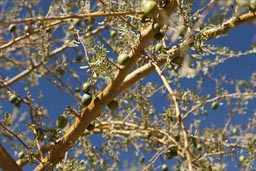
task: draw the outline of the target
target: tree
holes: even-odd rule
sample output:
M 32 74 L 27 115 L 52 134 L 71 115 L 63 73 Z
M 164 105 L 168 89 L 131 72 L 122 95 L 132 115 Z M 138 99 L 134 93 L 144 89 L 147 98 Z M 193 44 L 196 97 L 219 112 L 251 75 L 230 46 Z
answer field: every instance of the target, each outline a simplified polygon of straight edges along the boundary
M 255 167 L 255 154 L 256 144 L 255 131 L 256 119 L 255 100 L 256 78 L 255 69 L 248 72 L 245 65 L 238 68 L 230 67 L 229 60 L 238 61 L 242 66 L 243 57 L 255 54 L 253 39 L 225 45 L 218 39 L 221 35 L 230 40 L 232 30 L 241 30 L 240 24 L 247 27 L 239 34 L 255 34 L 255 27 L 249 24 L 256 20 L 255 9 L 255 1 L 218 1 L 160 0 L 128 1 L 124 0 L 114 1 L 54 1 L 50 4 L 38 1 L 1 1 L 0 36 L 1 110 L 0 115 L 1 119 L 0 126 L 1 139 L 0 167 L 4 170 L 21 170 L 25 168 L 38 170 L 112 170 L 124 168 L 143 170 L 169 169 L 180 170 L 224 170 L 230 168 L 249 170 Z M 224 72 L 239 71 L 247 76 L 228 76 Z M 126 166 L 124 154 L 134 158 L 128 160 Z M 238 48 L 248 44 L 245 50 Z M 232 44 L 241 44 L 232 49 Z M 227 69 L 217 70 L 223 65 Z M 255 58 L 249 61 L 255 63 Z

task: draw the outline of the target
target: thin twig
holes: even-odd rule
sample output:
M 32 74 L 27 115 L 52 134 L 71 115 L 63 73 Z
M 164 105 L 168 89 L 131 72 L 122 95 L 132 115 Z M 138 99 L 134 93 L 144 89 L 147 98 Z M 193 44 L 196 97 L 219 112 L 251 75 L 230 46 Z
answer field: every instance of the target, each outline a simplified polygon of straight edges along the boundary
M 184 123 L 182 119 L 181 113 L 180 111 L 178 102 L 174 92 L 170 86 L 167 80 L 161 71 L 158 65 L 152 62 L 153 66 L 154 66 L 156 71 L 163 82 L 163 83 L 165 86 L 170 95 L 171 96 L 175 106 L 176 115 L 178 119 L 180 127 L 181 127 L 183 133 L 184 139 L 184 149 L 186 156 L 188 164 L 188 170 L 191 171 L 193 170 L 192 165 L 192 158 L 191 153 L 189 148 L 190 146 L 188 138 L 188 133 Z

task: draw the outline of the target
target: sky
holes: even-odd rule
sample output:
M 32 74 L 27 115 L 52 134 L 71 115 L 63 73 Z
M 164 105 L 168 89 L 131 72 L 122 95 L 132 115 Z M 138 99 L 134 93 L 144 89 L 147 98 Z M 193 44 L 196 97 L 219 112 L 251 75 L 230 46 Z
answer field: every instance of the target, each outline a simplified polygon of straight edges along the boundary
M 52 124 L 55 124 L 55 121 L 59 114 L 63 113 L 68 104 L 74 105 L 76 102 L 70 98 L 70 96 L 64 94 L 55 86 L 44 78 L 39 79 L 40 87 L 37 87 L 30 89 L 31 95 L 36 95 L 41 90 L 45 98 L 42 98 L 42 104 L 47 107 L 50 106 L 49 111 L 52 120 Z M 255 72 L 256 57 L 255 53 L 251 55 L 247 55 L 237 58 L 230 59 L 216 67 L 213 77 L 219 79 L 222 75 L 226 75 L 230 79 L 242 79 L 249 80 L 251 73 Z M 220 37 L 216 39 L 208 41 L 207 43 L 226 46 L 230 47 L 230 49 L 239 50 L 243 51 L 248 49 L 252 44 L 256 44 L 256 36 L 255 32 L 256 24 L 251 23 L 240 26 L 232 30 L 225 36 Z M 225 121 L 223 118 L 223 113 L 229 112 L 224 107 L 220 106 L 218 111 L 210 110 L 210 103 L 209 105 L 208 116 L 203 119 L 202 127 L 206 127 L 210 125 L 208 124 L 215 123 L 218 128 L 224 127 Z M 163 101 L 164 95 L 154 95 L 152 98 L 155 105 L 158 110 L 163 110 L 163 105 L 164 107 L 168 106 L 168 101 Z M 184 89 L 189 89 L 196 86 L 198 80 L 194 79 L 183 78 L 180 83 L 181 83 Z M 204 89 L 202 93 L 210 92 L 213 88 L 214 83 L 210 78 L 204 85 Z M 23 89 L 24 84 L 22 83 L 11 85 L 11 87 L 21 93 L 21 95 L 25 96 L 24 87 Z M 1 100 L 0 102 L 0 106 L 2 106 L 2 111 L 9 110 L 13 107 L 7 101 Z M 52 2 L 49 0 L 39 3 L 38 7 L 42 8 L 44 13 L 48 10 L 49 4 Z M 157 73 L 153 73 L 148 76 L 146 80 L 157 80 L 156 82 L 161 85 L 161 80 L 157 79 L 158 77 Z M 248 111 L 248 116 L 252 115 L 253 110 L 255 110 L 255 99 L 249 103 L 250 107 Z M 238 120 L 234 120 L 234 123 L 240 123 L 247 122 L 248 117 L 241 116 L 235 118 Z M 128 160 L 128 163 L 131 155 L 128 150 L 128 152 L 122 154 L 120 159 L 123 161 Z M 146 161 L 150 159 L 154 154 L 150 154 L 152 155 L 145 156 Z M 96 135 L 95 141 L 96 145 L 99 142 Z M 229 169 L 236 169 L 231 164 Z M 215 56 L 209 56 L 209 59 L 213 59 Z M 10 75 L 15 74 L 15 72 L 10 72 Z M 2 68 L 0 68 L 0 72 L 4 72 Z M 192 120 L 188 119 L 188 125 Z M 158 160 L 156 164 L 162 162 Z M 69 53 L 73 53 L 70 50 Z M 61 101 L 59 98 L 61 95 Z M 12 5 L 10 3 L 8 6 Z M 24 108 L 23 110 L 28 110 Z M 161 102 L 161 105 L 158 103 Z

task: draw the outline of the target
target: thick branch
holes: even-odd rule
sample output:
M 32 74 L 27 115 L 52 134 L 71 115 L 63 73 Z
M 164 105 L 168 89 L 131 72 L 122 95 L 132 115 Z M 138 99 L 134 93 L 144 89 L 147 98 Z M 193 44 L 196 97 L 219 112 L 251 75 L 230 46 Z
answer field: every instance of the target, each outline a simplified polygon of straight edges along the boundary
M 3 170 L 4 171 L 11 171 L 13 170 L 18 171 L 22 171 L 22 170 L 13 159 L 10 154 L 6 151 L 4 147 L 0 144 L 0 166 Z

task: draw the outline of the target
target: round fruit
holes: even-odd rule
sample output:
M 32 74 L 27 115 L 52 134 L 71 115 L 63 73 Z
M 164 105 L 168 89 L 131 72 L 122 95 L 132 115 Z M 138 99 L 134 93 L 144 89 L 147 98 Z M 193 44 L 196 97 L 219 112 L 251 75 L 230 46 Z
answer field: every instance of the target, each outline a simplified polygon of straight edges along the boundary
M 88 82 L 85 82 L 84 84 L 83 82 L 82 89 L 83 92 L 88 92 L 90 90 L 91 86 L 92 85 Z
M 111 30 L 110 33 L 111 37 L 113 37 L 113 38 L 117 36 L 117 31 L 115 30 Z
M 18 154 L 18 158 L 20 159 L 24 158 L 25 155 L 23 151 L 20 151 Z
M 172 156 L 177 156 L 178 155 L 177 148 L 178 147 L 173 146 L 175 147 L 171 147 L 170 146 L 169 151 Z
M 143 157 L 142 155 L 139 159 L 139 162 L 142 163 L 145 161 L 144 155 Z
M 117 110 L 118 108 L 118 101 L 114 100 L 113 100 L 107 105 L 110 110 Z
M 195 147 L 199 150 L 202 150 L 203 149 L 203 145 L 201 144 L 197 144 L 197 147 Z
M 177 31 L 180 36 L 184 36 L 186 31 L 186 27 L 183 25 L 182 25 L 178 27 Z
M 143 5 L 142 3 L 143 7 L 143 10 L 145 15 L 153 16 L 156 15 L 157 11 L 157 4 L 156 2 L 152 0 L 147 0 L 149 1 L 144 1 Z
M 81 25 L 81 21 L 79 19 L 75 19 L 74 24 L 75 22 L 75 26 L 80 26 Z
M 92 25 L 88 25 L 87 27 L 87 31 L 92 31 L 93 27 Z
M 242 162 L 245 160 L 245 156 L 241 155 L 239 158 L 239 161 Z
M 126 65 L 129 61 L 130 57 L 129 59 L 129 55 L 125 54 L 120 54 L 122 55 L 119 55 L 117 60 L 118 64 L 122 65 Z
M 252 12 L 256 12 L 256 0 L 251 0 L 249 6 L 249 10 Z
M 60 115 L 57 120 L 56 122 L 56 126 L 61 129 L 65 127 L 67 125 L 68 121 L 68 119 L 66 115 Z
M 157 43 L 155 46 L 155 52 L 157 52 L 161 50 L 163 46 L 162 43 Z
M 237 128 L 233 128 L 232 131 L 233 134 L 237 134 L 238 133 L 238 129 Z
M 168 171 L 168 166 L 165 164 L 163 164 L 162 167 L 162 171 Z
M 218 108 L 218 103 L 217 102 L 213 102 L 211 106 L 212 109 L 215 110 Z
M 78 87 L 76 87 L 74 91 L 76 92 L 80 92 L 80 88 Z
M 13 104 L 17 101 L 18 97 L 14 94 L 12 94 L 9 98 L 9 102 Z
M 31 31 L 30 27 L 27 25 L 26 26 L 25 24 L 24 29 L 26 33 L 30 33 Z
M 14 24 L 9 25 L 9 28 L 8 28 L 10 32 L 15 32 L 16 30 L 16 25 Z
M 158 40 L 162 40 L 164 36 L 164 33 L 160 31 L 161 32 L 156 33 L 154 36 L 155 39 Z
M 86 93 L 82 95 L 84 96 L 81 97 L 81 102 L 83 106 L 88 106 L 92 100 L 92 96 L 90 94 Z
M 80 55 L 76 57 L 76 62 L 80 63 L 83 59 L 83 56 Z
M 153 29 L 155 32 L 159 32 L 160 31 L 160 27 L 159 23 L 154 23 L 153 25 Z
M 14 104 L 16 107 L 20 107 L 21 101 L 22 100 L 18 97 Z
M 93 122 L 89 124 L 87 128 L 87 130 L 91 131 L 92 130 L 95 128 L 95 123 Z
M 165 158 L 168 160 L 172 159 L 173 156 L 169 151 L 165 153 Z

